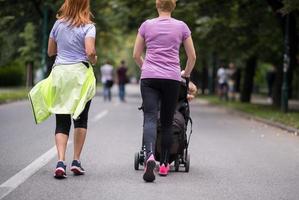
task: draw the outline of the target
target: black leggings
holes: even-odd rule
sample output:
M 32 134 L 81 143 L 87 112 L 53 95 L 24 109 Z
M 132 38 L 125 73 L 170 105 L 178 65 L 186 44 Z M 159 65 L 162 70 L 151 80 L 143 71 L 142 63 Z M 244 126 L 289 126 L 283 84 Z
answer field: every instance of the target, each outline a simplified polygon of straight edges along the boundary
M 62 133 L 66 135 L 69 135 L 70 130 L 71 126 L 71 115 L 67 114 L 56 114 L 56 127 L 55 134 L 60 133 Z M 77 128 L 83 128 L 87 129 L 88 115 L 89 108 L 90 106 L 91 100 L 87 102 L 84 109 L 80 115 L 79 116 L 77 120 L 73 120 L 74 122 L 74 127 Z
M 161 148 L 160 163 L 168 164 L 169 151 L 172 145 L 172 126 L 173 118 L 178 98 L 180 82 L 178 81 L 166 79 L 141 79 L 141 91 L 143 103 L 144 118 L 143 135 L 143 142 L 145 146 L 147 157 L 151 154 L 155 152 L 156 139 L 157 129 L 157 124 L 159 105 L 160 105 L 161 138 Z

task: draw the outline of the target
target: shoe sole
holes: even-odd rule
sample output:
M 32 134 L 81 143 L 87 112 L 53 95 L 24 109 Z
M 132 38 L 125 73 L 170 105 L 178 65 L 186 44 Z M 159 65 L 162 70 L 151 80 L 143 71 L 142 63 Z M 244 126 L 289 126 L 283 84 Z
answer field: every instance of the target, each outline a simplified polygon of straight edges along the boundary
M 164 177 L 168 175 L 168 173 L 160 173 L 159 171 L 159 175 Z
M 154 170 L 156 166 L 156 162 L 154 161 L 148 161 L 147 163 L 146 170 L 143 176 L 143 179 L 147 182 L 152 182 L 156 179 L 155 178 Z
M 56 169 L 54 176 L 56 179 L 62 179 L 67 178 L 67 175 L 66 175 L 64 170 L 60 169 Z
M 160 170 L 158 174 L 163 177 L 167 176 L 168 174 L 169 169 L 168 171 L 167 169 L 167 172 L 160 172 Z
M 80 168 L 73 166 L 75 167 L 71 167 L 71 171 L 75 174 L 73 175 L 84 175 L 85 173 L 85 171 L 80 170 Z

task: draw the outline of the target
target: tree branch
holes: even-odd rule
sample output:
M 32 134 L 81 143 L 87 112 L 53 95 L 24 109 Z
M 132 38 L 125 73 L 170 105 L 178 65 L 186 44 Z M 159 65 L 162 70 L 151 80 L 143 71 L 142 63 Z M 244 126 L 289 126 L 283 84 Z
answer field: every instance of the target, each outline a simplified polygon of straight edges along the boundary
M 274 12 L 278 12 L 279 10 L 283 8 L 283 4 L 281 0 L 267 0 L 267 1 L 270 6 L 274 11 Z
M 43 17 L 43 13 L 40 7 L 41 3 L 41 1 L 33 0 L 30 1 L 34 4 L 36 10 L 40 16 L 41 17 Z

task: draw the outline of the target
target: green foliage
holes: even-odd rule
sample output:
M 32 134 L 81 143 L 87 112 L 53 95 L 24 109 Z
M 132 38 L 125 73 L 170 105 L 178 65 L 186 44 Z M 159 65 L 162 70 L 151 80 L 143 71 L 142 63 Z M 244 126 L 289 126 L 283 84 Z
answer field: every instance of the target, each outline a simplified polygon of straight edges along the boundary
M 258 88 L 260 93 L 266 93 L 268 91 L 267 87 L 267 83 L 266 79 L 267 73 L 271 66 L 271 65 L 264 63 L 259 63 L 259 65 L 256 72 L 255 79 L 254 78 L 255 87 Z
M 8 89 L 1 89 L 0 92 L 0 104 L 3 103 L 5 103 L 11 101 L 19 100 L 28 98 L 28 89 L 20 88 L 10 88 Z
M 283 0 L 284 5 L 283 12 L 289 13 L 296 10 L 298 11 L 299 9 L 299 1 L 297 0 Z
M 172 16 L 186 22 L 191 29 L 195 47 L 197 52 L 198 61 L 200 61 L 206 59 L 211 66 L 211 55 L 216 55 L 219 59 L 238 62 L 239 66 L 243 66 L 247 58 L 253 55 L 257 56 L 260 62 L 272 63 L 276 65 L 281 64 L 283 48 L 283 38 L 281 27 L 267 1 L 237 0 L 179 0 Z M 99 60 L 98 65 L 101 65 L 106 59 L 110 59 L 116 65 L 123 59 L 135 66 L 130 69 L 131 75 L 139 73 L 131 57 L 134 41 L 138 28 L 142 22 L 149 18 L 157 17 L 157 13 L 154 0 L 93 0 L 91 3 L 91 8 L 97 28 L 97 52 Z M 37 30 L 42 30 L 42 11 L 46 5 L 49 9 L 49 32 L 55 19 L 56 12 L 64 1 L 51 0 L 39 1 L 32 0 L 24 1 L 17 0 L 15 1 L 5 0 L 0 0 L 1 9 L 0 18 L 0 66 L 6 65 L 13 60 L 21 58 L 25 61 L 39 58 L 41 53 L 41 47 L 42 31 L 34 31 Z M 298 0 L 283 0 L 287 13 L 299 8 Z M 186 59 L 183 49 L 181 55 L 182 67 Z M 197 67 L 201 66 L 201 62 L 198 62 Z M 28 22 L 36 22 L 33 24 Z
M 277 51 L 281 47 L 281 43 L 272 41 L 279 41 L 282 35 L 278 23 L 276 22 L 272 12 L 265 1 L 259 1 L 253 2 L 249 0 L 238 0 L 221 2 L 214 0 L 210 0 L 208 1 L 202 1 L 199 6 L 200 12 L 204 13 L 205 20 L 201 20 L 199 25 L 205 29 L 204 38 L 199 31 L 199 36 L 205 48 L 219 55 L 221 59 L 227 60 L 228 59 L 234 60 L 239 59 L 244 60 L 253 55 L 257 55 L 262 59 L 267 59 L 268 54 L 277 55 L 281 52 Z
M 15 52 L 15 48 L 10 48 L 15 45 L 18 38 L 19 37 L 15 34 L 12 34 L 8 29 L 10 23 L 12 23 L 15 18 L 13 17 L 15 16 L 3 16 L 2 19 L 0 15 L 1 20 L 0 21 L 0 62 L 0 66 L 1 66 L 9 62 L 12 57 L 14 56 Z
M 24 45 L 19 48 L 18 51 L 19 52 L 20 52 L 21 59 L 25 61 L 26 62 L 32 62 L 36 60 L 38 56 L 37 51 L 37 46 L 35 32 L 35 27 L 32 22 L 28 22 L 25 27 L 23 32 L 20 33 L 19 36 L 24 41 Z
M 0 86 L 20 86 L 24 84 L 25 72 L 25 70 L 24 63 L 23 63 L 19 61 L 13 61 L 15 62 L 11 62 L 10 64 L 3 67 L 0 67 Z

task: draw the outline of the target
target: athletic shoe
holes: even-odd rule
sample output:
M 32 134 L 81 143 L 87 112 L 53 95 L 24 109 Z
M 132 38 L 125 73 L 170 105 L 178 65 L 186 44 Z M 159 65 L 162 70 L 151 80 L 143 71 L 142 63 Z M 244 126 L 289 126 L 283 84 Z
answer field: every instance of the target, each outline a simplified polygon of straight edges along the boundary
M 167 176 L 170 168 L 169 165 L 165 166 L 166 165 L 162 164 L 159 169 L 159 175 L 162 176 Z
M 59 179 L 63 179 L 67 177 L 66 172 L 66 166 L 63 161 L 58 161 L 54 175 L 55 178 Z
M 75 175 L 83 175 L 85 174 L 85 170 L 82 168 L 81 163 L 79 160 L 74 160 L 72 161 L 71 170 L 74 174 Z
M 144 181 L 148 182 L 152 182 L 156 179 L 155 178 L 154 170 L 156 166 L 156 162 L 154 156 L 152 155 L 147 159 L 143 177 Z

